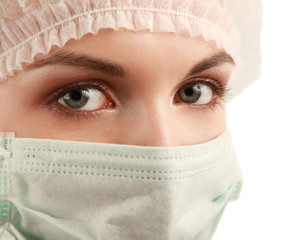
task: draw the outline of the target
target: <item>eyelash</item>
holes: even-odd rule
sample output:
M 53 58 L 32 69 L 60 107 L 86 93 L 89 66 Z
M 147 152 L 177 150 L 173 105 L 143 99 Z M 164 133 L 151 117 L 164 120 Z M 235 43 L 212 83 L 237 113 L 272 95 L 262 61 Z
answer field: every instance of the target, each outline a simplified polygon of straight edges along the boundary
M 107 87 L 100 83 L 95 80 L 86 80 L 88 81 L 83 81 L 67 86 L 62 87 L 54 91 L 50 96 L 48 100 L 49 110 L 52 111 L 54 116 L 57 115 L 61 120 L 62 118 L 69 119 L 75 119 L 79 122 L 81 117 L 87 120 L 90 118 L 98 118 L 102 117 L 105 112 L 100 110 L 86 112 L 80 111 L 70 112 L 72 111 L 63 110 L 56 105 L 57 100 L 62 97 L 67 93 L 75 89 L 82 88 L 93 88 L 98 90 L 105 94 L 107 99 L 110 98 Z M 186 81 L 181 84 L 178 88 L 179 89 L 187 84 L 200 83 L 207 85 L 213 89 L 213 100 L 208 104 L 189 106 L 193 104 L 185 103 L 181 103 L 188 106 L 197 111 L 215 111 L 218 107 L 222 108 L 226 97 L 230 91 L 228 87 L 221 84 L 221 82 L 207 78 L 191 77 Z

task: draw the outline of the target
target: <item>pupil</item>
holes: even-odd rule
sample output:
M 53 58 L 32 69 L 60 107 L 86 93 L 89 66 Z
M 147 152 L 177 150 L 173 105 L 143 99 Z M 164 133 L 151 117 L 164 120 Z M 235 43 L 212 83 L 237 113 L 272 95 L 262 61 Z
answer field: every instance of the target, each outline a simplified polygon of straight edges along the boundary
M 193 88 L 190 87 L 185 89 L 185 94 L 188 96 L 192 96 L 194 91 Z
M 80 91 L 75 91 L 73 92 L 72 92 L 70 96 L 72 100 L 77 101 L 79 101 L 80 100 L 82 96 Z

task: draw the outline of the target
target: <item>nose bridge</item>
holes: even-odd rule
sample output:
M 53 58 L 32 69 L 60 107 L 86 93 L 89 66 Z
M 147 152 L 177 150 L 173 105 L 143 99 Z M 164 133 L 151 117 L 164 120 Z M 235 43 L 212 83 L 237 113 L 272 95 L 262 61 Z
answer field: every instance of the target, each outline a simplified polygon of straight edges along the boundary
M 134 140 L 136 145 L 153 146 L 168 146 L 177 145 L 173 136 L 172 127 L 172 123 L 169 115 L 170 115 L 168 106 L 167 102 L 162 99 L 157 98 L 156 100 L 155 98 L 150 101 L 144 101 L 139 104 L 138 107 L 135 119 L 136 123 L 136 136 Z

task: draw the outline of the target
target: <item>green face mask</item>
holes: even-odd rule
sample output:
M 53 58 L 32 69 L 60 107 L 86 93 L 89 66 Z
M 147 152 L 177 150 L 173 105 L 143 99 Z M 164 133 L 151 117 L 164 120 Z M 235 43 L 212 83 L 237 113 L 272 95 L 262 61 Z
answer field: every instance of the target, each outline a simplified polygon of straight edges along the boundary
M 27 239 L 50 240 L 54 239 L 71 240 L 126 240 L 164 240 L 204 240 L 211 239 L 222 213 L 228 201 L 236 199 L 240 192 L 242 177 L 233 149 L 230 134 L 226 132 L 217 138 L 204 144 L 190 146 L 168 147 L 147 147 L 127 145 L 41 139 L 15 138 L 13 133 L 0 133 L 1 184 L 0 189 L 1 224 L 0 229 L 1 239 Z

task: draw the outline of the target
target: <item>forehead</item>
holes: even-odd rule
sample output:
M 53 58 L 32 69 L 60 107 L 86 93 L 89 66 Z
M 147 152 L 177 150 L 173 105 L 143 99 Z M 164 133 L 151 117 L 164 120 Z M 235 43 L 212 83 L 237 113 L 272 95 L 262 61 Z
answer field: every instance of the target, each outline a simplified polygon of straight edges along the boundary
M 103 29 L 96 35 L 88 34 L 78 40 L 70 40 L 63 48 L 54 47 L 48 56 L 40 55 L 34 59 L 34 63 L 24 65 L 25 69 L 29 70 L 47 65 L 72 66 L 95 70 L 104 69 L 103 71 L 112 74 L 115 72 L 121 76 L 125 76 L 139 78 L 153 79 L 156 77 L 166 77 L 166 79 L 182 77 L 190 71 L 192 73 L 202 71 L 226 63 L 234 64 L 233 59 L 222 50 L 217 47 L 214 41 L 205 41 L 201 36 L 193 37 L 184 34 L 166 33 L 151 33 L 147 31 L 136 32 L 124 29 L 117 31 L 110 29 Z M 195 68 L 196 70 L 190 70 Z
M 204 57 L 212 55 L 220 50 L 216 45 L 214 41 L 205 41 L 202 36 L 191 37 L 184 33 L 180 34 L 163 32 L 155 33 L 151 33 L 148 31 L 142 31 L 136 32 L 125 29 L 121 29 L 118 31 L 111 29 L 101 29 L 97 35 L 87 34 L 79 40 L 70 40 L 63 48 L 78 52 L 101 57 L 111 57 L 119 61 L 124 60 L 124 61 L 141 58 L 138 61 L 143 61 L 149 59 L 160 60 L 167 59 L 179 60 L 183 61 L 186 59 L 195 61 L 200 60 Z

